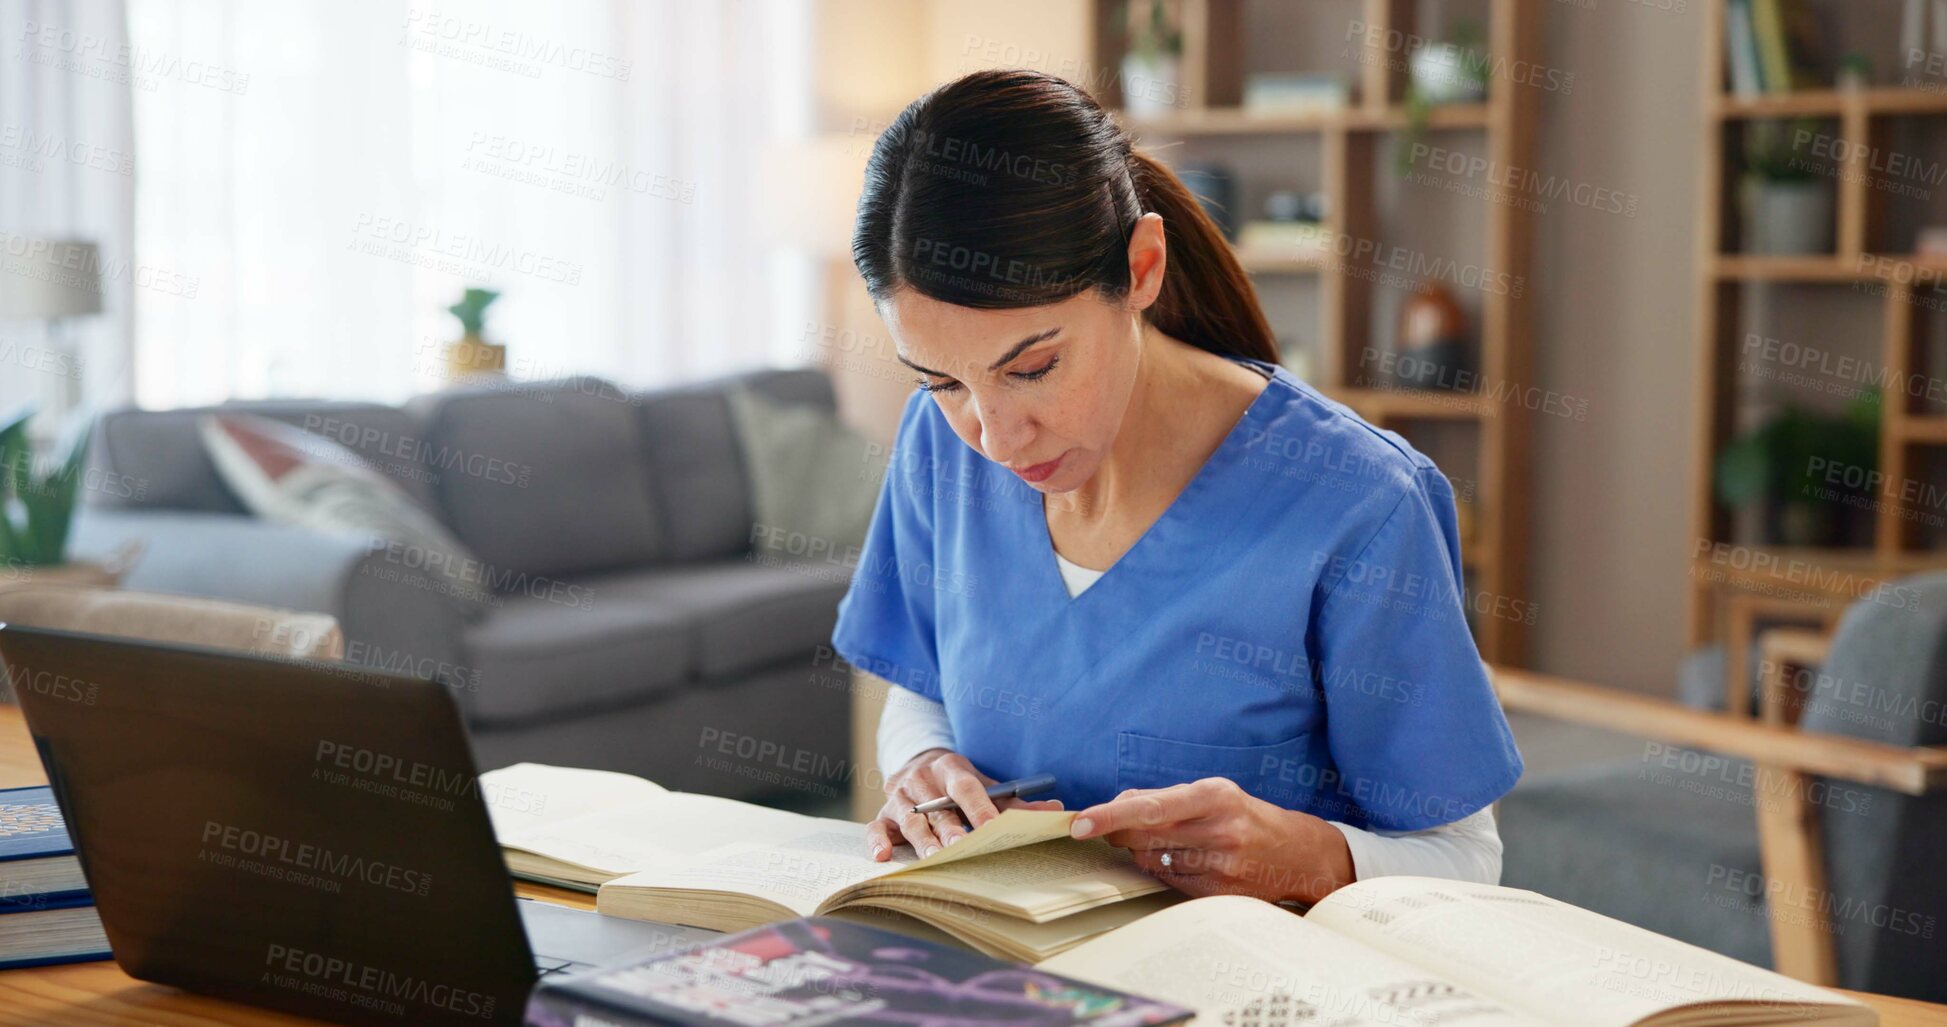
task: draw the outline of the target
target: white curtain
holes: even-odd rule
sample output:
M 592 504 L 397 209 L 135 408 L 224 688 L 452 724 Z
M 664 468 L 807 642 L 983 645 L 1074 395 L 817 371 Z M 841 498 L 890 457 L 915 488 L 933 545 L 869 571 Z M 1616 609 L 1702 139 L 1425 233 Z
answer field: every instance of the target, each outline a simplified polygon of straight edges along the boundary
M 414 0 L 127 0 L 135 59 L 136 254 L 195 281 L 193 299 L 138 296 L 136 394 L 146 406 L 176 406 L 240 397 L 315 395 L 395 399 L 447 384 L 441 350 L 460 330 L 445 309 L 471 284 L 503 291 L 487 322 L 487 339 L 506 344 L 511 375 L 528 380 L 591 372 L 631 385 L 652 385 L 793 360 L 812 297 L 803 265 L 750 212 L 766 156 L 807 127 L 808 68 L 802 5 L 784 0 L 598 0 L 431 2 Z
M 83 241 L 98 246 L 94 267 L 69 269 L 101 278 L 101 313 L 66 318 L 56 335 L 46 323 L 28 318 L 0 318 L 0 413 L 30 401 L 45 411 L 57 409 L 73 393 L 101 406 L 121 402 L 130 395 L 129 346 L 132 296 L 139 284 L 156 285 L 152 269 L 142 269 L 134 262 L 132 209 L 135 177 L 126 69 L 118 58 L 126 41 L 122 0 L 0 0 L 0 263 L 0 273 L 22 273 L 22 255 L 33 240 Z

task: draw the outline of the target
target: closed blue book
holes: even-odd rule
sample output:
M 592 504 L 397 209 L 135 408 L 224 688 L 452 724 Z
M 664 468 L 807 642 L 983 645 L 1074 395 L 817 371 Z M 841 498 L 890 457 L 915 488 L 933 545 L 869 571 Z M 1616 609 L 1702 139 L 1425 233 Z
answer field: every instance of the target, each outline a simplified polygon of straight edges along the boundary
M 901 1025 L 948 1023 L 961 1027 L 988 1024 L 1022 1027 L 1139 1027 L 1179 1023 L 1194 1015 L 1186 1008 L 844 920 L 815 916 L 761 927 L 636 965 L 599 971 L 553 983 L 544 979 L 525 1012 L 530 1027 L 681 1025 L 688 1027 L 826 1027 L 835 1023 Z
M 47 786 L 0 790 L 0 969 L 110 958 L 109 947 L 56 801 Z

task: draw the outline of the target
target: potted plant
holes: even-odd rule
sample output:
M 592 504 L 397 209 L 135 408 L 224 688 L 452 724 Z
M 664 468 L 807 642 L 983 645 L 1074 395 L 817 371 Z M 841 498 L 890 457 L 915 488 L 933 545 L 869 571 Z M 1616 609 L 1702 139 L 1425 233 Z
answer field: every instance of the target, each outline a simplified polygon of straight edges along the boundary
M 1393 153 L 1395 171 L 1402 176 L 1411 173 L 1413 148 L 1424 138 L 1430 122 L 1432 107 L 1445 104 L 1481 102 L 1486 97 L 1488 72 L 1492 64 L 1485 48 L 1485 35 L 1478 21 L 1461 21 L 1456 24 L 1444 42 L 1422 46 L 1409 57 L 1409 79 L 1402 101 L 1407 121 L 1404 131 L 1396 136 Z
M 1134 118 L 1154 117 L 1167 114 L 1181 102 L 1181 61 L 1183 37 L 1170 8 L 1170 0 L 1124 0 L 1121 16 L 1128 44 L 1121 62 L 1121 86 L 1124 110 Z
M 1486 52 L 1484 31 L 1478 21 L 1458 21 L 1442 43 L 1424 45 L 1411 53 L 1409 60 L 1410 90 L 1430 105 L 1480 102 L 1485 98 L 1490 61 Z
M 84 429 L 70 445 L 64 457 L 44 472 L 36 467 L 27 428 L 34 409 L 28 406 L 0 420 L 0 586 L 29 580 L 113 586 L 120 578 L 120 568 L 68 559 L 68 543 L 82 480 L 89 433 Z
M 499 297 L 499 291 L 468 287 L 460 301 L 447 309 L 460 321 L 464 337 L 448 345 L 447 362 L 451 378 L 462 378 L 485 375 L 496 376 L 504 373 L 506 353 L 504 345 L 487 343 L 482 336 L 487 307 Z
M 1832 185 L 1821 172 L 1824 163 L 1811 154 L 1809 143 L 1819 131 L 1816 120 L 1796 119 L 1788 121 L 1769 120 L 1754 122 L 1747 129 L 1742 194 L 1746 252 L 1769 255 L 1829 254 L 1833 247 L 1834 214 Z
M 1838 415 L 1809 411 L 1791 402 L 1755 428 L 1737 437 L 1718 454 L 1715 467 L 1716 492 L 1721 502 L 1737 508 L 1761 504 L 1766 543 L 1793 546 L 1829 546 L 1843 544 L 1849 534 L 1846 514 L 1871 508 L 1868 485 L 1877 471 L 1881 398 L 1876 389 L 1859 397 Z

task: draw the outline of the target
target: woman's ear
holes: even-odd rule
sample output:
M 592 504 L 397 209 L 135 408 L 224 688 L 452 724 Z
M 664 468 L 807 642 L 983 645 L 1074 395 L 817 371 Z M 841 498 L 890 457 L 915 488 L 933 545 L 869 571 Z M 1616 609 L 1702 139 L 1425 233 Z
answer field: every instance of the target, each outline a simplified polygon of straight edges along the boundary
M 1167 263 L 1166 238 L 1163 219 L 1158 213 L 1150 212 L 1140 217 L 1131 235 L 1128 251 L 1130 285 L 1126 302 L 1129 308 L 1136 311 L 1144 310 L 1155 303 L 1161 292 Z

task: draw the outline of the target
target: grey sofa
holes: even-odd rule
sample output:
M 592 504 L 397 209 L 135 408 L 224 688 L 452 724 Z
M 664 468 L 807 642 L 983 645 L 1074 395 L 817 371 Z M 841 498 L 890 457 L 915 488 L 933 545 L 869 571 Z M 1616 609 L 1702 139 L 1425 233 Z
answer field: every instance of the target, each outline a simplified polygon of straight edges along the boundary
M 375 464 L 451 527 L 479 560 L 473 579 L 491 586 L 491 600 L 465 599 L 425 567 L 424 553 L 267 523 L 249 515 L 218 476 L 197 437 L 198 410 L 113 412 L 96 429 L 90 474 L 92 486 L 74 537 L 78 554 L 99 556 L 138 538 L 145 547 L 125 586 L 329 612 L 344 626 L 348 660 L 438 679 L 454 689 L 483 769 L 526 760 L 642 774 L 669 787 L 734 796 L 817 801 L 842 795 L 850 751 L 848 672 L 827 647 L 845 582 L 844 569 L 753 556 L 751 499 L 725 393 L 735 383 L 783 403 L 835 406 L 831 383 L 822 373 L 801 370 L 763 372 L 664 391 L 631 394 L 597 378 L 452 391 L 420 397 L 402 407 L 346 402 L 252 402 L 216 408 L 271 416 L 340 442 Z
M 1635 762 L 1581 768 L 1524 780 L 1497 806 L 1505 853 L 1502 883 L 1530 889 L 1759 965 L 1771 966 L 1770 903 L 1780 902 L 1783 916 L 1829 918 L 1839 987 L 1947 1002 L 1947 975 L 1939 947 L 1947 922 L 1947 885 L 1938 871 L 1947 848 L 1947 793 L 1913 795 L 1838 779 L 1814 778 L 1804 794 L 1817 804 L 1827 886 L 1820 894 L 1794 894 L 1764 873 L 1755 804 L 1799 801 L 1799 794 L 1755 795 L 1748 762 L 1677 747 L 1654 746 Z M 1909 748 L 1947 745 L 1947 573 L 1935 572 L 1902 581 L 1909 604 L 1857 601 L 1845 611 L 1797 729 Z

